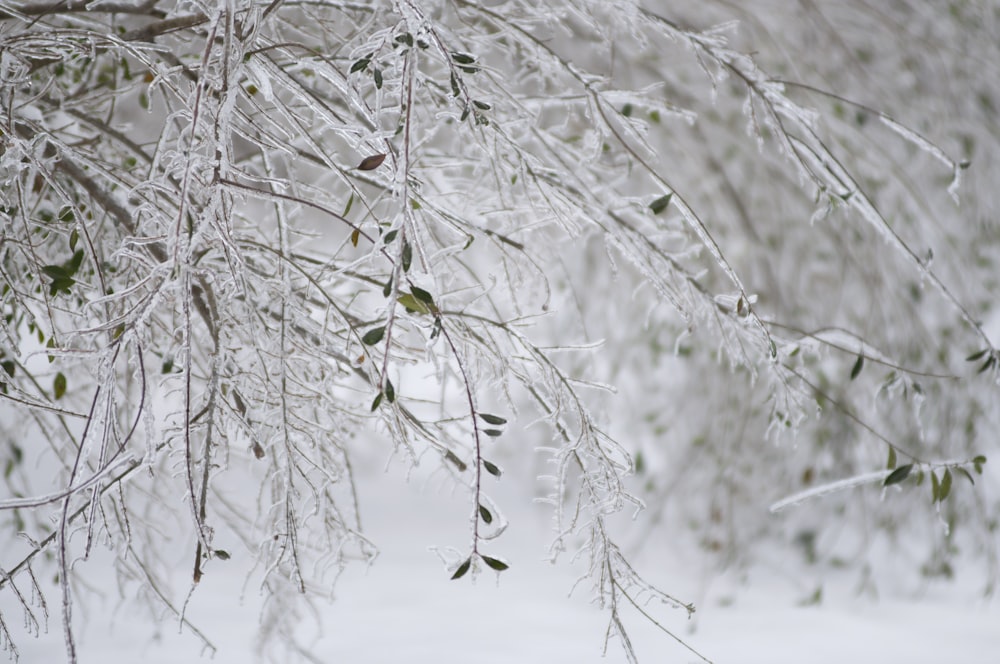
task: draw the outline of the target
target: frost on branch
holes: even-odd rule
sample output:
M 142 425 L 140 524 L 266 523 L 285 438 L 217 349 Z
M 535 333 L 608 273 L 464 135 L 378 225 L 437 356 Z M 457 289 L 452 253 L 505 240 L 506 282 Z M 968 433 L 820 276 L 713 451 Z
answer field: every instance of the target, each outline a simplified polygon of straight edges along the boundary
M 764 507 L 785 495 L 808 497 L 870 477 L 889 448 L 900 465 L 929 470 L 933 501 L 853 491 L 857 504 L 832 496 L 817 511 L 879 509 L 889 536 L 920 524 L 928 509 L 956 524 L 995 580 L 997 558 L 984 518 L 993 499 L 987 487 L 955 491 L 944 481 L 975 463 L 997 422 L 997 352 L 983 320 L 994 311 L 996 236 L 982 220 L 996 210 L 991 151 L 994 65 L 949 51 L 944 79 L 924 47 L 877 37 L 919 19 L 934 43 L 996 49 L 989 20 L 955 11 L 946 21 L 910 15 L 913 3 L 900 3 L 869 22 L 865 3 L 814 2 L 816 14 L 771 11 L 770 3 L 702 3 L 665 15 L 633 2 L 473 2 L 265 3 L 229 2 L 8 4 L 0 8 L 0 174 L 2 302 L 0 410 L 17 441 L 0 444 L 5 489 L 0 508 L 18 542 L 2 550 L 0 592 L 11 593 L 34 634 L 58 614 L 72 662 L 82 563 L 100 546 L 116 559 L 122 588 L 136 587 L 210 648 L 210 637 L 185 617 L 204 575 L 241 557 L 257 561 L 251 579 L 267 596 L 260 635 L 305 657 L 294 630 L 310 598 L 328 596 L 342 566 L 376 556 L 361 519 L 362 469 L 390 458 L 437 466 L 468 502 L 470 533 L 449 573 L 457 580 L 484 567 L 502 573 L 507 506 L 489 494 L 494 481 L 531 484 L 540 472 L 556 522 L 552 555 L 568 549 L 587 557 L 589 582 L 631 658 L 624 615 L 632 610 L 673 634 L 647 607 L 657 602 L 694 609 L 649 584 L 618 541 L 618 514 L 639 512 L 637 533 L 656 523 L 731 565 L 744 564 L 759 541 L 792 539 L 822 517 L 768 516 Z M 950 200 L 973 151 L 986 163 L 966 173 L 960 209 Z M 41 572 L 59 575 L 57 593 L 38 587 Z M 0 644 L 17 647 L 2 616 Z M 190 562 L 181 576 L 172 562 L 175 553 Z M 934 529 L 931 556 L 947 548 Z

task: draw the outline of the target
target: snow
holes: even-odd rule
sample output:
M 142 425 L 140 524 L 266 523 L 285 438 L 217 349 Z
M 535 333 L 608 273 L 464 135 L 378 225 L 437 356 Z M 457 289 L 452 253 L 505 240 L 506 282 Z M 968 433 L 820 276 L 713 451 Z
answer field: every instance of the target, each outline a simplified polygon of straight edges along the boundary
M 454 581 L 431 547 L 463 549 L 468 538 L 467 506 L 461 493 L 449 491 L 447 482 L 434 477 L 401 482 L 403 473 L 369 468 L 362 486 L 369 499 L 364 515 L 369 536 L 380 545 L 381 554 L 370 568 L 349 565 L 337 583 L 334 602 L 319 601 L 315 618 L 323 634 L 315 643 L 315 653 L 321 662 L 497 664 L 515 662 L 626 662 L 625 656 L 614 637 L 601 657 L 607 615 L 588 601 L 588 585 L 583 582 L 569 595 L 582 568 L 563 557 L 555 566 L 543 560 L 550 537 L 545 507 L 511 504 L 516 493 L 498 488 L 498 500 L 512 524 L 488 551 L 509 560 L 512 568 L 498 575 L 491 571 Z M 716 664 L 843 664 L 847 662 L 989 662 L 1000 649 L 1000 606 L 978 596 L 974 585 L 961 583 L 929 586 L 920 597 L 857 595 L 856 577 L 844 571 L 844 581 L 825 579 L 821 603 L 803 606 L 817 585 L 788 560 L 755 567 L 752 580 L 733 572 L 712 571 L 713 563 L 686 550 L 662 546 L 645 548 L 638 557 L 640 569 L 685 601 L 693 601 L 699 609 L 690 621 L 680 609 L 657 613 L 667 627 Z M 249 553 L 235 553 L 231 561 L 212 563 L 190 603 L 187 616 L 219 647 L 213 659 L 201 652 L 199 642 L 188 632 L 178 633 L 176 620 L 162 619 L 154 634 L 147 614 L 113 598 L 90 600 L 75 610 L 81 662 L 164 664 L 200 661 L 231 664 L 254 662 L 256 626 L 262 600 L 253 587 L 243 588 Z M 700 660 L 631 612 L 626 622 L 641 662 L 695 662 Z M 22 663 L 66 661 L 57 612 L 40 640 L 17 633 Z M 89 583 L 98 586 L 107 573 L 97 560 L 83 563 Z M 0 606 L 12 628 L 20 629 L 8 593 L 4 593 Z M 311 618 L 303 624 L 303 635 L 316 629 Z M 892 568 L 889 559 L 876 569 Z

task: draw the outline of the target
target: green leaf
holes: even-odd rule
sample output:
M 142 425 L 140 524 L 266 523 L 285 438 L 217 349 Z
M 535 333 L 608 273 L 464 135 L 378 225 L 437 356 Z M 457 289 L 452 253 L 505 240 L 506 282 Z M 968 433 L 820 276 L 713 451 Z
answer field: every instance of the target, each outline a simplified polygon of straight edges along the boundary
M 940 481 L 939 481 L 936 473 L 932 471 L 931 474 L 932 502 L 938 502 L 940 499 Z
M 914 466 L 912 463 L 901 466 L 897 468 L 884 479 L 883 486 L 888 486 L 900 483 L 906 479 L 910 474 Z
M 363 70 L 367 68 L 371 61 L 371 57 L 368 56 L 355 61 L 352 65 L 350 69 L 350 73 L 355 73 Z
M 346 217 L 350 212 L 353 204 L 354 198 L 354 194 L 353 191 L 350 195 L 349 199 L 341 216 Z M 356 247 L 356 241 L 355 244 Z
M 404 272 L 408 272 L 410 268 L 412 260 L 412 248 L 409 242 L 404 242 L 401 254 L 401 259 L 402 265 Z
M 395 400 L 395 395 L 394 386 L 388 378 L 385 380 L 384 393 L 386 398 L 389 403 L 393 403 Z
M 991 368 L 996 362 L 996 356 L 990 355 L 984 364 L 980 368 L 976 373 L 982 373 Z
M 975 481 L 970 473 L 964 468 L 960 467 L 955 467 L 955 471 L 960 474 L 967 478 L 972 485 L 975 485 Z
M 460 578 L 466 574 L 469 570 L 471 565 L 471 558 L 469 558 L 460 565 L 452 576 L 450 580 L 455 580 Z
M 989 347 L 985 349 L 981 350 L 970 355 L 965 358 L 967 362 L 972 362 L 976 361 L 985 355 L 989 351 Z
M 371 407 L 371 412 L 373 412 L 377 409 L 381 402 L 383 397 L 383 393 L 379 392 L 373 401 Z
M 430 314 L 430 308 L 423 302 L 419 300 L 411 294 L 408 293 L 401 296 L 396 301 L 407 309 L 406 310 L 412 313 L 425 314 Z
M 406 32 L 396 36 L 395 38 L 395 42 L 411 47 L 413 46 L 413 38 L 410 33 Z
M 890 447 L 886 468 L 889 470 L 895 469 L 897 464 L 897 457 L 896 452 L 894 448 Z
M 668 207 L 672 197 L 672 193 L 660 197 L 653 201 L 649 206 L 654 215 L 660 214 L 662 212 Z
M 16 365 L 15 361 L 11 360 L 4 360 L 0 365 L 9 377 L 13 377 L 15 373 L 16 369 Z
M 982 466 L 986 463 L 987 459 L 984 455 L 978 455 L 972 459 L 976 473 L 982 475 Z
M 491 105 L 485 102 L 477 100 L 473 100 L 473 104 L 478 108 L 482 110 L 491 110 Z
M 489 557 L 490 556 L 481 555 L 481 557 L 487 566 L 497 571 L 503 571 L 509 568 L 507 564 L 497 559 Z
M 77 229 L 75 229 L 70 233 L 69 244 L 70 250 L 74 251 L 78 242 L 79 238 L 79 233 Z
M 66 279 L 72 276 L 66 269 L 65 267 L 58 265 L 47 265 L 42 267 L 42 270 L 45 274 L 53 279 Z
M 374 83 L 377 89 L 381 89 L 383 84 L 383 77 L 380 69 L 376 67 L 373 72 Z
M 369 346 L 377 344 L 384 337 L 385 325 L 372 329 L 365 333 L 362 339 L 362 343 Z
M 941 480 L 938 496 L 938 501 L 944 501 L 950 493 L 952 486 L 953 479 L 952 478 L 952 474 L 949 469 L 946 469 Z
M 630 117 L 633 111 L 633 107 L 631 103 L 625 103 L 621 110 L 621 114 L 625 117 Z
M 390 276 L 383 288 L 383 297 L 389 297 L 392 291 L 392 283 L 393 285 L 392 277 Z
M 78 271 L 84 257 L 84 252 L 81 250 L 77 250 L 73 255 L 67 267 L 67 270 L 71 276 L 75 275 Z
M 383 240 L 385 245 L 392 243 L 398 234 L 398 230 L 391 230 L 384 235 Z
M 489 510 L 484 506 L 480 504 L 478 508 L 479 514 L 480 516 L 486 524 L 491 524 L 493 520 L 493 517 Z
M 468 65 L 472 64 L 476 61 L 473 56 L 463 53 L 457 52 L 452 53 L 452 58 L 455 63 L 462 65 Z
M 456 466 L 460 471 L 464 471 L 467 469 L 467 465 L 456 455 L 452 451 L 448 450 L 444 458 Z
M 219 558 L 221 560 L 228 560 L 232 557 L 226 550 L 218 549 L 213 552 L 215 557 Z
M 458 97 L 460 94 L 460 90 L 457 78 L 453 71 L 450 76 L 450 80 L 451 90 L 454 97 Z
M 859 354 L 857 359 L 852 368 L 850 375 L 850 380 L 854 380 L 861 372 L 863 368 L 864 362 L 864 355 Z
M 506 424 L 507 420 L 501 417 L 495 415 L 484 413 L 478 413 L 479 417 L 484 421 L 489 424 L 499 426 Z
M 490 437 L 498 437 L 502 435 L 503 431 L 496 429 L 486 429 L 482 432 Z
M 163 374 L 167 374 L 172 372 L 174 365 L 174 361 L 172 357 L 168 357 L 163 361 L 161 369 Z
M 53 383 L 53 393 L 54 399 L 59 400 L 65 394 L 67 387 L 67 380 L 65 376 L 62 372 L 58 372 L 54 378 Z
M 411 288 L 412 295 L 421 301 L 433 306 L 434 301 L 432 296 L 429 292 L 418 287 L 415 286 Z
M 496 477 L 500 477 L 501 473 L 500 469 L 494 464 L 484 459 L 482 462 L 484 467 L 487 472 Z

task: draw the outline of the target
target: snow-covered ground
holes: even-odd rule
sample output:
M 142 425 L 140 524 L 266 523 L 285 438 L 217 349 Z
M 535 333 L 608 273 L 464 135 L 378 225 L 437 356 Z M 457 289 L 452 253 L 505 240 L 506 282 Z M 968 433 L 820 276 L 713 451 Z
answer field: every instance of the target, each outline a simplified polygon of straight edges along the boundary
M 491 572 L 453 582 L 430 546 L 466 546 L 466 507 L 461 497 L 442 490 L 441 483 L 416 481 L 400 486 L 398 473 L 374 474 L 365 485 L 369 498 L 364 515 L 368 532 L 382 550 L 373 567 L 349 566 L 338 583 L 334 603 L 320 602 L 316 620 L 324 635 L 316 641 L 317 661 L 383 663 L 626 662 L 618 642 L 612 638 L 604 658 L 601 653 L 607 615 L 589 601 L 589 587 L 584 583 L 568 594 L 582 568 L 562 559 L 556 566 L 543 561 L 549 534 L 544 511 L 506 505 L 511 525 L 490 551 L 508 560 L 512 568 L 498 576 Z M 932 586 L 919 597 L 857 597 L 853 583 L 825 583 L 821 603 L 799 606 L 810 586 L 779 560 L 754 572 L 751 579 L 715 575 L 691 555 L 652 546 L 640 555 L 641 567 L 673 593 L 699 606 L 695 618 L 689 621 L 679 609 L 658 614 L 666 626 L 716 664 L 825 664 L 903 662 L 912 664 L 1000 662 L 1000 602 L 979 601 L 974 587 Z M 178 633 L 176 621 L 163 621 L 156 630 L 133 607 L 117 611 L 115 599 L 76 610 L 81 662 L 161 664 L 202 661 L 243 664 L 254 660 L 256 623 L 262 599 L 253 588 L 242 589 L 249 553 L 236 553 L 229 563 L 213 563 L 190 604 L 188 615 L 219 648 L 211 661 L 191 634 Z M 642 662 L 698 662 L 697 657 L 631 613 L 632 636 Z M 40 639 L 20 638 L 21 661 L 31 664 L 65 661 L 57 606 L 51 606 L 49 632 Z M 84 563 L 80 570 L 96 582 L 105 574 L 94 563 Z M 19 627 L 6 593 L 0 605 L 12 627 Z

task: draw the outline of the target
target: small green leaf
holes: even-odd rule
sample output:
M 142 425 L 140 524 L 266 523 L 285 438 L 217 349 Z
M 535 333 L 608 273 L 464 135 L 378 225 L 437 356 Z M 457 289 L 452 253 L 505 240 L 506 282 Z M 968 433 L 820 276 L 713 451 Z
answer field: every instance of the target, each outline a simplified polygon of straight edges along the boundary
M 492 425 L 499 426 L 506 424 L 507 420 L 501 417 L 495 415 L 484 413 L 478 413 L 479 417 L 487 423 Z
M 54 279 L 64 279 L 72 276 L 66 269 L 65 267 L 57 265 L 47 265 L 42 267 L 42 271 L 48 276 Z
M 383 77 L 380 69 L 376 67 L 373 71 L 373 75 L 374 83 L 377 89 L 381 89 L 383 84 Z
M 219 558 L 221 560 L 229 560 L 231 557 L 229 553 L 226 550 L 218 549 L 213 552 L 215 557 Z
M 938 500 L 943 502 L 947 498 L 951 491 L 953 479 L 952 474 L 949 469 L 946 469 L 942 477 L 938 494 Z
M 354 193 L 352 192 L 349 197 L 349 199 L 341 216 L 346 217 L 350 212 L 353 204 L 354 198 Z
M 406 310 L 412 313 L 425 314 L 430 314 L 430 308 L 423 302 L 419 300 L 411 294 L 407 293 L 400 296 L 396 301 L 407 309 Z
M 410 268 L 412 260 L 412 248 L 409 242 L 404 242 L 401 254 L 401 259 L 402 265 L 404 272 L 408 272 Z
M 379 392 L 373 401 L 371 407 L 371 412 L 373 412 L 377 409 L 381 402 L 383 397 L 383 393 Z
M 496 477 L 500 477 L 501 473 L 500 469 L 494 464 L 484 459 L 482 462 L 484 467 L 487 472 Z
M 490 556 L 481 555 L 481 557 L 488 567 L 497 571 L 503 571 L 509 568 L 507 564 L 497 559 L 489 557 Z
M 78 242 L 79 238 L 79 233 L 77 229 L 75 229 L 70 233 L 69 244 L 70 250 L 74 251 Z
M 462 65 L 468 65 L 472 64 L 476 61 L 473 56 L 463 53 L 457 52 L 452 53 L 452 58 L 455 63 Z
M 351 232 L 350 240 L 353 246 L 357 247 L 360 237 L 360 231 L 357 227 Z
M 491 105 L 485 102 L 477 100 L 473 100 L 473 104 L 478 108 L 482 110 L 491 110 Z
M 358 60 L 353 63 L 350 69 L 350 73 L 355 73 L 361 71 L 367 68 L 371 61 L 370 56 L 369 57 L 365 57 Z
M 906 479 L 910 474 L 914 466 L 912 463 L 901 466 L 897 468 L 884 479 L 883 486 L 888 486 L 900 483 Z
M 471 565 L 471 558 L 469 558 L 460 565 L 452 576 L 450 580 L 455 580 L 460 578 L 466 574 L 469 570 Z
M 976 373 L 982 373 L 991 368 L 996 362 L 996 356 L 990 355 L 984 364 L 980 368 Z
M 668 207 L 672 197 L 672 193 L 660 197 L 653 201 L 649 206 L 654 215 L 658 215 Z
M 486 435 L 490 437 L 498 437 L 502 435 L 503 431 L 496 429 L 486 429 L 482 431 Z
M 864 356 L 859 354 L 857 359 L 852 368 L 850 375 L 850 380 L 854 380 L 861 372 L 863 368 L 864 362 Z
M 174 365 L 174 359 L 171 357 L 167 357 L 162 364 L 161 371 L 164 375 L 172 372 Z
M 408 33 L 403 33 L 395 37 L 395 42 L 411 47 L 413 46 L 413 38 L 411 34 L 407 32 Z
M 375 345 L 383 338 L 385 330 L 385 325 L 372 329 L 365 333 L 362 339 L 362 343 L 366 345 Z
M 386 398 L 389 403 L 393 403 L 395 400 L 395 395 L 394 386 L 388 378 L 385 380 L 384 393 Z
M 621 114 L 625 117 L 630 117 L 633 111 L 633 107 L 631 103 L 625 103 L 621 110 Z
M 889 470 L 895 469 L 897 464 L 897 457 L 896 452 L 894 448 L 890 447 L 886 468 Z
M 432 295 L 427 291 L 415 286 L 411 288 L 412 295 L 421 301 L 431 305 L 434 303 Z
M 978 455 L 972 459 L 976 473 L 982 475 L 982 466 L 986 463 L 987 459 L 984 455 Z
M 970 355 L 965 358 L 967 362 L 973 362 L 978 360 L 986 354 L 990 350 L 987 348 L 982 350 L 981 350 Z
M 932 502 L 938 502 L 940 499 L 940 481 L 939 481 L 936 473 L 932 471 L 931 474 Z
M 392 277 L 390 276 L 383 288 L 383 297 L 389 297 L 392 291 L 392 283 L 393 285 Z
M 444 458 L 456 466 L 460 471 L 464 471 L 467 469 L 467 465 L 456 455 L 452 451 L 448 450 Z
M 955 471 L 960 474 L 967 478 L 972 485 L 975 485 L 975 481 L 970 473 L 964 468 L 960 467 L 955 467 Z
M 383 236 L 383 241 L 385 245 L 392 243 L 398 234 L 398 230 L 392 230 L 388 232 Z
M 460 90 L 457 78 L 453 71 L 450 76 L 450 80 L 451 90 L 454 97 L 458 97 L 460 94 Z
M 8 376 L 13 377 L 15 373 L 16 369 L 16 365 L 15 361 L 11 360 L 4 360 L 0 365 L 5 372 L 6 372 Z
M 53 395 L 56 400 L 61 399 L 65 393 L 67 388 L 67 380 L 65 376 L 62 372 L 58 372 L 54 378 L 53 383 Z
M 480 504 L 478 508 L 480 516 L 486 524 L 491 524 L 493 520 L 493 517 L 489 510 L 484 506 Z

